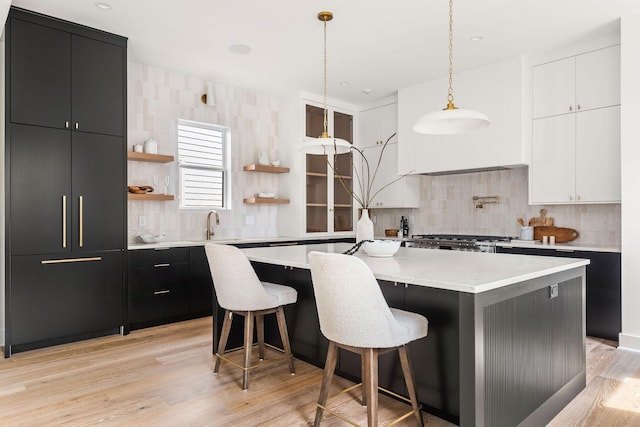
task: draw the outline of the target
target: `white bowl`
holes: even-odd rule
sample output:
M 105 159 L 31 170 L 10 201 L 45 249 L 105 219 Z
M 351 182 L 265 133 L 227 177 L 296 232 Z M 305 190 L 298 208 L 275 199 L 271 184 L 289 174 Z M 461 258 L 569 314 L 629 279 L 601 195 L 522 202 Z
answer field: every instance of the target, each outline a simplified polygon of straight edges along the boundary
M 398 250 L 401 244 L 401 241 L 395 240 L 375 240 L 372 242 L 367 241 L 363 243 L 362 247 L 365 252 L 370 256 L 375 257 L 392 257 Z
M 165 235 L 163 234 L 152 235 L 148 234 L 145 234 L 141 235 L 137 235 L 136 237 L 140 240 L 145 243 L 156 243 L 162 241 L 165 237 Z

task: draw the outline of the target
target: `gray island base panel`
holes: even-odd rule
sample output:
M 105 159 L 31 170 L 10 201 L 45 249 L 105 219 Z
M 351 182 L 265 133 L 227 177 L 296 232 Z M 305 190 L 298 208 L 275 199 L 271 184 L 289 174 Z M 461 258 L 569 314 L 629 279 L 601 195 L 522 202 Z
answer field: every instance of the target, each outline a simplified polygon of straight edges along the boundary
M 375 258 L 357 253 L 372 269 L 390 306 L 423 314 L 430 320 L 428 337 L 408 344 L 415 373 L 419 398 L 427 412 L 463 426 L 491 426 L 544 425 L 575 397 L 586 385 L 585 344 L 585 268 L 589 260 L 531 256 L 401 248 L 393 258 Z M 261 279 L 294 287 L 298 292 L 298 302 L 286 307 L 286 317 L 293 352 L 296 357 L 320 367 L 324 364 L 328 343 L 320 331 L 307 257 L 309 251 L 344 252 L 351 244 L 327 244 L 243 249 Z M 401 394 L 406 394 L 397 355 L 382 356 L 379 365 L 380 386 Z M 360 376 L 359 358 L 347 352 L 340 352 L 338 374 L 357 381 Z M 265 318 L 265 338 L 275 345 L 280 345 L 276 322 Z M 242 322 L 235 322 L 229 345 L 242 345 Z M 214 349 L 222 325 L 215 321 L 224 312 L 217 305 L 214 296 Z

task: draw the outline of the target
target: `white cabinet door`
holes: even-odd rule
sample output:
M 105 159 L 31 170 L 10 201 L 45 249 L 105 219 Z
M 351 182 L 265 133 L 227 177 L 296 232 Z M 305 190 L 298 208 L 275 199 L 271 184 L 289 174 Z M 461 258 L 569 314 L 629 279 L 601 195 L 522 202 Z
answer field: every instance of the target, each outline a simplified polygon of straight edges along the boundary
M 620 106 L 611 107 L 581 112 L 576 115 L 576 202 L 620 202 L 621 198 L 620 117 Z
M 372 177 L 375 173 L 370 193 L 371 198 L 377 193 L 373 199 L 370 208 L 407 208 L 419 206 L 419 178 L 414 176 L 407 176 L 390 185 L 388 185 L 399 177 L 397 165 L 398 161 L 398 139 L 397 135 L 389 141 L 381 158 L 381 152 L 385 142 L 392 135 L 397 132 L 397 103 L 393 103 L 363 111 L 359 115 L 360 139 L 363 153 L 369 165 L 369 171 Z M 353 186 L 359 187 L 361 181 L 366 173 L 356 153 L 354 160 L 356 167 Z
M 533 67 L 532 74 L 532 82 L 533 86 L 532 99 L 532 113 L 533 119 L 552 116 L 574 112 L 575 96 L 575 58 L 571 57 L 539 65 Z
M 557 116 L 533 120 L 532 157 L 532 163 L 530 167 L 531 191 L 531 204 L 558 203 L 569 203 L 573 201 L 575 190 L 575 115 L 561 115 Z
M 620 105 L 620 46 L 617 45 L 576 56 L 576 110 L 581 111 L 616 105 Z

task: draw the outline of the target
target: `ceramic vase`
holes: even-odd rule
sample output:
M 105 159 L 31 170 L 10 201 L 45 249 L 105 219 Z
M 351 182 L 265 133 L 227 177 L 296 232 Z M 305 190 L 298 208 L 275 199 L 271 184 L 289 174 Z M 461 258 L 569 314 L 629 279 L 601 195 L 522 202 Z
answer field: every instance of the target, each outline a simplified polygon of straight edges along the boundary
M 368 209 L 362 209 L 360 218 L 357 222 L 356 227 L 356 242 L 359 242 L 363 240 L 374 240 L 374 227 L 373 223 L 369 217 Z

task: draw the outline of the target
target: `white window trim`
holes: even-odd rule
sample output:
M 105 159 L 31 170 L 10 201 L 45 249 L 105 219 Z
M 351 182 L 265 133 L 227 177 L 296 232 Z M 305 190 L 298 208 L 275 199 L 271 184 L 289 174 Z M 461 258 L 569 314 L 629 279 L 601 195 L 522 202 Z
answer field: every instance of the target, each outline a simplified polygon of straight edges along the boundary
M 178 119 L 175 130 L 176 146 L 178 162 L 179 202 L 179 208 L 183 210 L 208 210 L 212 209 L 225 210 L 230 210 L 232 206 L 231 185 L 232 180 L 231 173 L 231 138 L 230 129 L 219 125 L 182 119 Z M 195 165 L 191 165 L 183 163 L 180 158 L 179 138 L 178 133 L 181 125 L 191 126 L 198 128 L 217 130 L 223 134 L 222 141 L 222 167 L 211 167 Z M 187 170 L 221 171 L 223 180 L 222 193 L 222 206 L 214 205 L 202 206 L 184 205 L 183 173 Z

